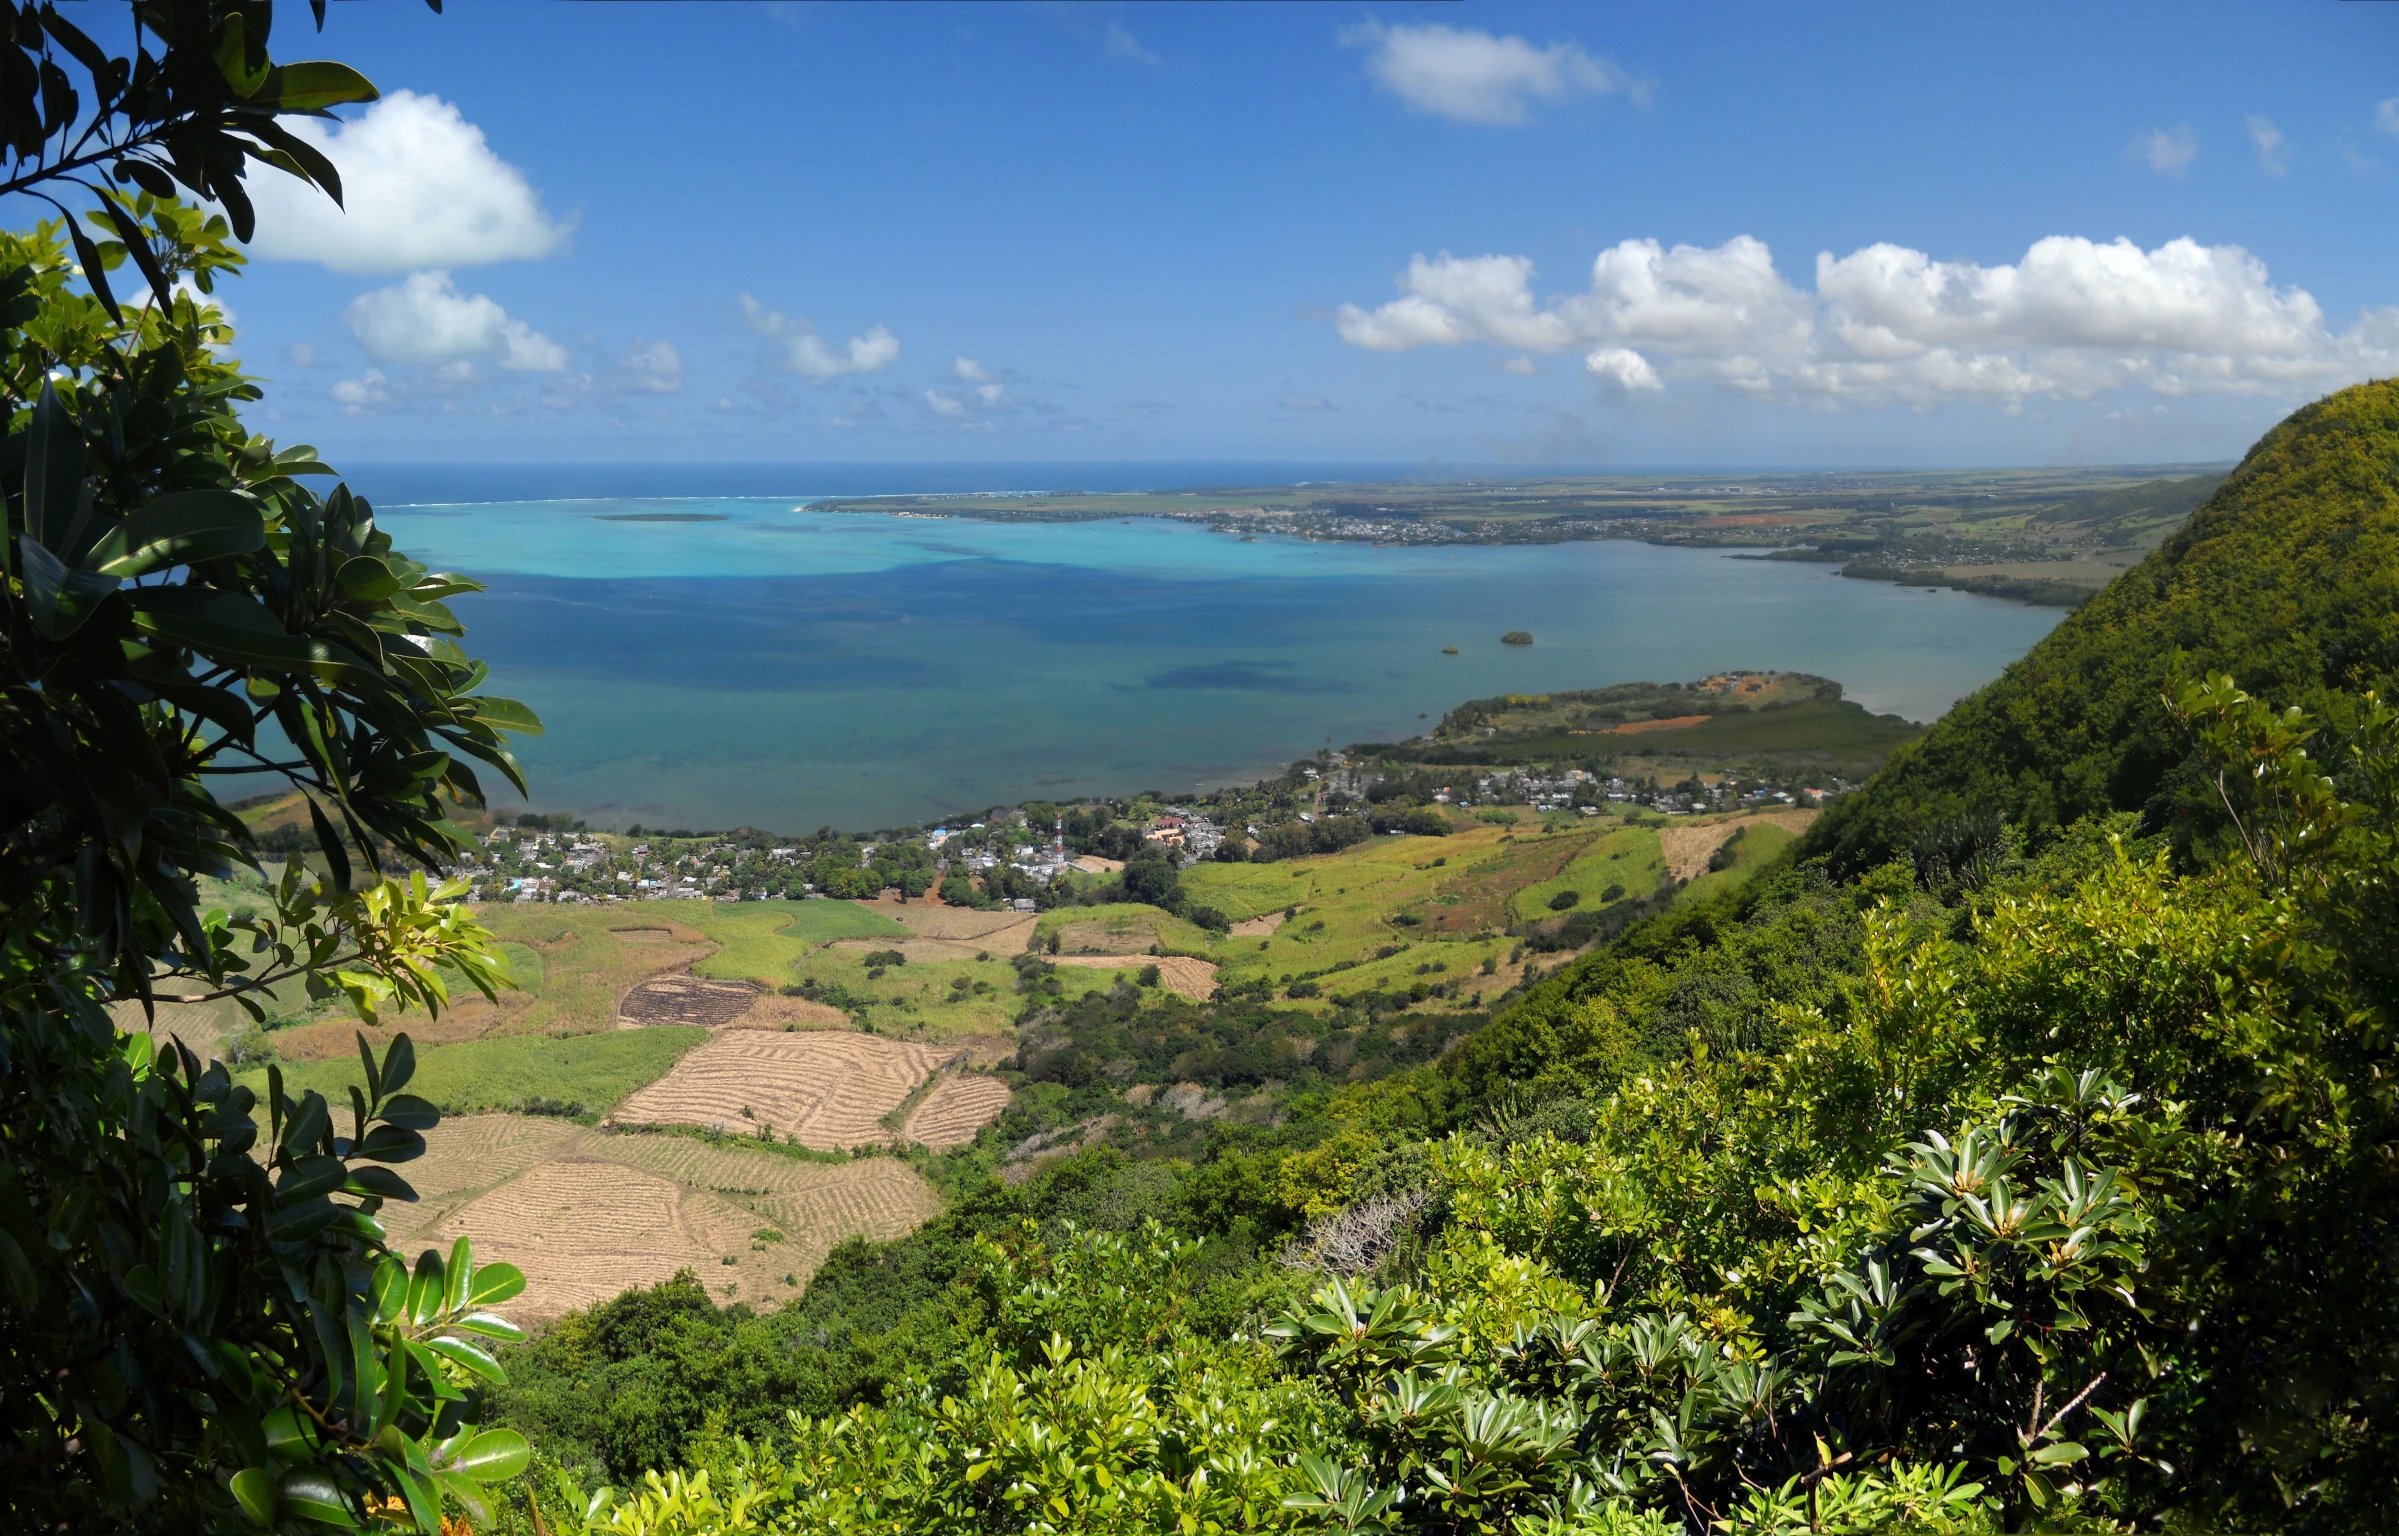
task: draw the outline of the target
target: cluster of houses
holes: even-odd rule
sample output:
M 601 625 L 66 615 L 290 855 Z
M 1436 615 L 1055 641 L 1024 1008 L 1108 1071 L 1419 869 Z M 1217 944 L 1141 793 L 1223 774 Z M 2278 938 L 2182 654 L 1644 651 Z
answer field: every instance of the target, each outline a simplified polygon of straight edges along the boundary
M 485 856 L 464 861 L 457 872 L 469 878 L 474 899 L 592 904 L 633 900 L 682 899 L 741 894 L 724 889 L 732 877 L 733 845 L 720 843 L 681 857 L 671 865 L 653 858 L 649 844 L 636 844 L 617 858 L 599 837 L 588 833 L 540 833 L 502 828 L 487 835 Z M 797 860 L 798 848 L 772 850 L 779 863 Z M 587 889 L 565 888 L 563 882 L 570 879 Z M 595 873 L 602 888 L 590 890 Z
M 1224 842 L 1225 828 L 1187 810 L 1170 810 L 1154 818 L 1143 833 L 1144 841 L 1172 851 L 1185 867 L 1213 856 Z

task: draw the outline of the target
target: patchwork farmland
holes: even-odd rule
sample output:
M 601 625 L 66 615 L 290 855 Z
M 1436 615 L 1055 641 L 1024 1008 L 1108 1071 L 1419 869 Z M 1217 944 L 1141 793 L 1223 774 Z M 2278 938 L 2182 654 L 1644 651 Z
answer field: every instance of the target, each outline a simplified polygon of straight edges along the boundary
M 386 1206 L 382 1215 L 395 1247 L 404 1252 L 472 1234 L 481 1256 L 517 1264 L 528 1275 L 528 1292 L 512 1311 L 535 1322 L 691 1268 L 720 1299 L 772 1304 L 796 1293 L 837 1243 L 854 1237 L 889 1238 L 911 1230 L 938 1209 L 938 1197 L 917 1171 L 889 1156 L 820 1164 L 761 1150 L 716 1146 L 695 1137 L 607 1133 L 552 1119 L 492 1114 L 447 1120 L 428 1134 L 427 1154 L 404 1170 L 420 1196 L 418 1204 Z
M 609 1116 L 607 1125 L 689 1126 L 793 1141 L 816 1150 L 847 1150 L 891 1139 L 883 1120 L 901 1107 L 923 1080 L 954 1059 L 957 1053 L 845 1031 L 779 1032 L 728 1029 L 683 1057 L 661 1080 L 626 1097 Z
M 620 908 L 511 903 L 478 911 L 503 942 L 519 989 L 363 1030 L 296 997 L 264 1035 L 216 1005 L 167 1011 L 161 1025 L 238 1062 L 243 1080 L 263 1088 L 262 1044 L 293 1092 L 316 1089 L 339 1104 L 359 1074 L 354 1037 L 363 1031 L 379 1053 L 403 1029 L 420 1048 L 414 1089 L 448 1115 L 406 1174 L 422 1198 L 382 1213 L 403 1251 L 471 1232 L 486 1257 L 517 1263 L 530 1277 L 523 1315 L 537 1321 L 689 1269 L 718 1299 L 771 1306 L 795 1296 L 840 1241 L 903 1234 L 937 1211 L 955 1159 L 981 1160 L 1018 1178 L 1068 1148 L 1123 1135 L 1126 1116 L 1150 1116 L 1153 1136 L 1214 1117 L 1272 1113 L 1273 1096 L 1210 1076 L 1241 1044 L 1184 1050 L 1128 1079 L 1129 1062 L 1105 1060 L 1116 1108 L 1055 1118 L 1061 1089 L 1019 1045 L 1055 1052 L 1052 1020 L 1085 1003 L 1127 1009 L 1141 998 L 1204 1005 L 1227 995 L 1324 1022 L 1356 998 L 1438 994 L 1430 1011 L 1489 1004 L 1535 965 L 1524 938 L 1567 908 L 1598 910 L 1688 881 L 1698 890 L 1739 880 L 1785 845 L 1805 818 L 1791 813 L 1677 823 L 1518 816 L 1455 824 L 1448 838 L 1375 839 L 1343 851 L 1267 864 L 1200 864 L 1182 873 L 1189 900 L 1227 914 L 1229 932 L 1140 904 L 1071 907 L 1038 914 L 883 901 L 675 901 Z M 1403 1012 L 1352 1038 L 1327 1035 L 1319 1061 L 1347 1073 L 1397 1052 L 1436 1051 L 1451 1024 Z M 1000 1140 L 984 1133 L 1015 1113 Z

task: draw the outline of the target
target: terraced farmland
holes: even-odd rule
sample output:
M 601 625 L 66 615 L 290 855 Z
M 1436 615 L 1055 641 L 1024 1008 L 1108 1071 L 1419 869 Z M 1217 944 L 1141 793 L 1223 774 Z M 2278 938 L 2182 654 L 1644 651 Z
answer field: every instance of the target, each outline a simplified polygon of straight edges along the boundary
M 954 1052 L 845 1031 L 776 1032 L 733 1029 L 716 1035 L 681 1059 L 663 1078 L 623 1099 L 609 1118 L 612 1125 L 689 1125 L 739 1134 L 772 1134 L 821 1150 L 843 1150 L 885 1141 L 889 1134 L 880 1123 L 934 1070 L 953 1059 Z
M 911 1230 L 939 1209 L 935 1192 L 906 1164 L 881 1156 L 826 1165 L 758 1149 L 717 1146 L 691 1136 L 596 1132 L 561 1121 L 512 1116 L 476 1116 L 446 1121 L 429 1134 L 427 1154 L 404 1169 L 421 1202 L 386 1206 L 382 1214 L 394 1246 L 404 1253 L 471 1234 L 481 1255 L 517 1264 L 528 1275 L 528 1291 L 509 1313 L 536 1322 L 689 1268 L 721 1299 L 772 1305 L 794 1296 L 836 1244 L 853 1237 L 892 1238 Z
M 938 1152 L 971 1143 L 982 1128 L 997 1119 L 1010 1101 L 1011 1091 L 1004 1082 L 989 1076 L 962 1073 L 942 1078 L 910 1114 L 903 1127 L 903 1136 Z

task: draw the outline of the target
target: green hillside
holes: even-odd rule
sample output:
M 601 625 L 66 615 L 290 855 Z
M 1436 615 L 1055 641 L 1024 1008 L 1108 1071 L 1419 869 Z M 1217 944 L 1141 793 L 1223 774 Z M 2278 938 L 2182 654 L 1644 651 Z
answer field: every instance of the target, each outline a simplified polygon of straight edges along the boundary
M 1191 870 L 1193 893 L 1237 916 L 1297 915 L 1219 942 L 1238 1003 L 1145 998 L 1136 986 L 1026 1004 L 1011 1115 L 954 1178 L 958 1202 L 910 1239 L 840 1249 L 797 1303 L 771 1315 L 716 1307 L 696 1282 L 628 1293 L 511 1354 L 502 1411 L 544 1446 L 551 1509 L 675 1464 L 700 1465 L 748 1504 L 656 1487 L 613 1517 L 615 1532 L 921 1529 L 1472 1531 L 1504 1536 L 1768 1536 L 1820 1532 L 2381 1532 L 2399 1493 L 2399 1274 L 2388 1261 L 2399 1194 L 2399 973 L 2399 718 L 2346 694 L 2392 670 L 2394 390 L 2370 385 L 2311 407 L 2269 435 L 2188 531 L 1900 757 L 1798 848 L 1754 826 L 1687 885 L 1644 892 L 1670 827 L 1374 840 L 1337 854 Z M 1590 952 L 1519 990 L 1487 1026 L 1388 1008 L 1399 974 L 1350 999 L 1324 974 L 1288 1009 L 1259 984 L 1324 949 L 1417 979 L 1436 944 L 1502 961 L 1498 928 L 1597 903 L 1622 916 Z M 2218 775 L 2249 841 L 2168 836 L 2176 785 Z M 2177 646 L 2251 687 L 2159 701 Z M 2320 736 L 2277 713 L 2293 700 L 2322 710 Z
M 2334 691 L 2387 690 L 2399 668 L 2399 380 L 2344 390 L 2299 411 L 2265 435 L 2217 492 L 2154 553 L 2066 619 L 1997 681 L 1957 705 L 1925 738 L 1893 755 L 1868 793 L 1841 803 L 1812 830 L 1800 852 L 1855 871 L 1907 850 L 1917 838 L 1957 817 L 1994 817 L 2022 827 L 2037 845 L 2081 817 L 2116 811 L 2141 811 L 2147 829 L 2203 834 L 2221 820 L 2162 701 L 2173 656 L 2183 651 L 2191 674 L 2231 670 L 2250 691 L 2284 704 L 2318 709 Z

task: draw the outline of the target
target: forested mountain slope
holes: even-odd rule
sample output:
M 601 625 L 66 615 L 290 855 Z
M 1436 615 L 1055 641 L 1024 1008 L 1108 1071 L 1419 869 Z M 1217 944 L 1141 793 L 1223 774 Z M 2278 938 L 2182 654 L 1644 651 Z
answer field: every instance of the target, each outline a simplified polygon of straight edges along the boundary
M 1632 924 L 1425 1067 L 1291 1096 L 1274 1124 L 1211 1123 L 1200 1146 L 1145 1160 L 1100 1144 L 1014 1184 L 982 1186 L 909 1240 L 841 1249 L 798 1305 L 768 1315 L 715 1306 L 691 1279 L 618 1299 L 513 1352 L 497 1409 L 544 1450 L 532 1483 L 549 1531 L 599 1533 L 1284 1531 L 1563 1536 L 2061 1532 L 2367 1536 L 2399 1525 L 2399 713 L 2356 689 L 2394 671 L 2399 392 L 2371 385 L 2310 407 L 2268 436 L 2194 527 L 1863 791 L 1828 848 Z M 2206 784 L 2229 830 L 2142 826 L 2177 783 Z
M 2194 677 L 2211 670 L 2236 671 L 2245 689 L 2281 704 L 2315 708 L 2330 692 L 2388 686 L 2399 673 L 2399 380 L 2349 387 L 2296 413 L 2263 436 L 2217 493 L 2154 553 L 2072 614 L 2000 679 L 1958 705 L 1921 740 L 1895 754 L 1869 791 L 1839 804 L 1814 827 L 1798 852 L 1852 872 L 1897 855 L 1958 817 L 2019 825 L 2036 845 L 2080 817 L 2111 811 L 2143 811 L 2149 831 L 2194 819 L 2211 826 L 2220 814 L 2179 765 L 2190 755 L 2162 700 L 2166 678 L 2178 649 Z

